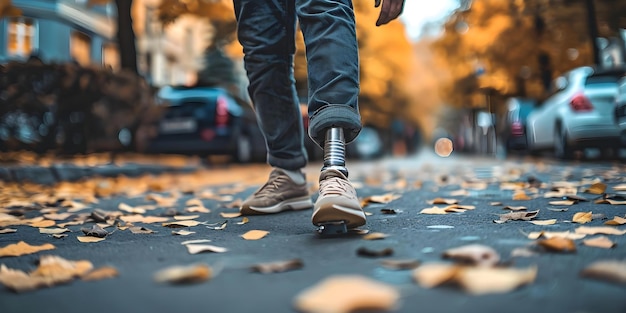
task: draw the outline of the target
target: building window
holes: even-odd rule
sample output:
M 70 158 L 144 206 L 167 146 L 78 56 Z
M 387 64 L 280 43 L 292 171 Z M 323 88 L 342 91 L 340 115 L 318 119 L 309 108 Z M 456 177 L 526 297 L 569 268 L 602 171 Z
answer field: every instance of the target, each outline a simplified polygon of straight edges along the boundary
M 71 33 L 70 48 L 71 57 L 76 61 L 82 66 L 87 66 L 91 64 L 91 38 L 87 35 L 77 31 Z
M 29 57 L 31 53 L 37 49 L 36 44 L 36 25 L 33 19 L 21 17 L 19 18 L 11 18 L 8 23 L 7 50 L 8 54 L 14 56 Z
M 115 71 L 120 68 L 120 60 L 117 45 L 110 43 L 103 45 L 102 50 L 102 65 L 106 68 L 110 68 Z

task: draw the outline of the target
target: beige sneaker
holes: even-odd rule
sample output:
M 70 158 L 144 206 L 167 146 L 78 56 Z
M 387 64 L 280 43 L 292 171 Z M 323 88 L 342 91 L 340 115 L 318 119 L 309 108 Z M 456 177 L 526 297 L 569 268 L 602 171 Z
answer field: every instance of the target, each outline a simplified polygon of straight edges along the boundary
M 302 184 L 298 185 L 285 173 L 279 169 L 273 169 L 267 182 L 253 194 L 245 200 L 240 208 L 241 215 L 252 215 L 278 213 L 287 210 L 298 210 L 311 208 L 313 204 L 309 195 L 306 181 Z
M 359 227 L 366 223 L 366 218 L 359 201 L 355 190 L 344 174 L 337 170 L 333 169 L 326 169 L 320 175 L 320 179 L 319 196 L 315 204 L 312 219 L 312 223 L 317 226 L 326 223 L 344 221 L 348 229 Z

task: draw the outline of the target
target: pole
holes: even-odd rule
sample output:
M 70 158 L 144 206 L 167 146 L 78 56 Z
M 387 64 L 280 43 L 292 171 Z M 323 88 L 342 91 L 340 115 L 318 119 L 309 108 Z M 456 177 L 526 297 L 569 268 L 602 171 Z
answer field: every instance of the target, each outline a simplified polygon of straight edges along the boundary
M 594 0 L 586 0 L 587 14 L 588 31 L 592 47 L 593 62 L 597 66 L 601 64 L 599 49 L 597 39 L 599 37 L 598 30 Z

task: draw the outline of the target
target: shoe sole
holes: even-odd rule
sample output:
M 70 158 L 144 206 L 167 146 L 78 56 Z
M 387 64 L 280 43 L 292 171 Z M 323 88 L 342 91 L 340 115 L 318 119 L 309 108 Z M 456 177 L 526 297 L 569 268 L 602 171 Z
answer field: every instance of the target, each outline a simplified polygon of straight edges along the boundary
M 268 214 L 277 213 L 289 210 L 302 210 L 312 208 L 313 204 L 309 196 L 304 197 L 286 200 L 275 205 L 267 207 L 242 207 L 240 211 L 241 215 L 251 215 Z
M 316 211 L 315 211 L 312 217 L 312 223 L 317 226 L 327 223 L 338 222 L 345 222 L 348 229 L 352 229 L 360 226 L 365 225 L 366 221 L 365 215 L 363 211 L 359 209 L 355 209 L 338 205 L 336 204 L 331 205 L 333 206 L 320 208 Z

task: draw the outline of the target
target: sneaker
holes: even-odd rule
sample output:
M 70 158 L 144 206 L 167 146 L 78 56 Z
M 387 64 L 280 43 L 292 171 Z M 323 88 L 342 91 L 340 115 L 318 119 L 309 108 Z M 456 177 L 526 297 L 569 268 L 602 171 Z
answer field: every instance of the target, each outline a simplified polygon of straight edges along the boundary
M 344 221 L 349 229 L 361 226 L 366 223 L 366 218 L 359 201 L 355 190 L 344 174 L 335 169 L 326 169 L 320 175 L 320 179 L 319 196 L 315 204 L 312 219 L 312 223 L 317 226 L 326 223 Z
M 309 195 L 306 181 L 302 184 L 296 184 L 286 173 L 279 169 L 275 168 L 271 173 L 267 182 L 253 194 L 245 200 L 240 208 L 241 215 L 252 215 L 276 213 L 288 210 L 298 210 L 311 208 L 313 204 Z

